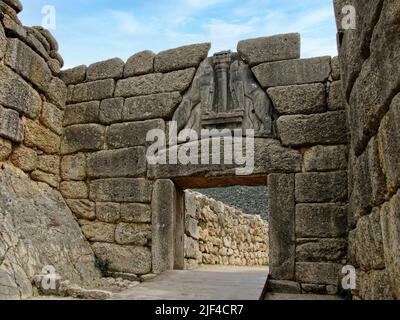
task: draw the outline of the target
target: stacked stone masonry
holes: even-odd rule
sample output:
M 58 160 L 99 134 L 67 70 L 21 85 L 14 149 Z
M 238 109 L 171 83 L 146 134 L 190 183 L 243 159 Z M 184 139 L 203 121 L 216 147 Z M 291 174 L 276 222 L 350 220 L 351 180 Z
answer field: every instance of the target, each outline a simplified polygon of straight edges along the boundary
M 188 269 L 194 268 L 201 264 L 212 264 L 246 266 L 268 265 L 268 224 L 259 216 L 246 214 L 237 209 L 193 191 L 185 191 L 185 234 L 184 241 L 185 267 Z
M 334 4 L 338 28 L 340 67 L 343 79 L 341 85 L 346 102 L 351 134 L 349 173 L 349 197 L 350 201 L 349 220 L 349 263 L 357 267 L 357 287 L 353 292 L 354 297 L 360 299 L 400 299 L 400 279 L 399 275 L 400 265 L 400 209 L 399 205 L 400 167 L 400 111 L 400 95 L 399 56 L 398 51 L 400 40 L 398 33 L 400 14 L 400 2 L 379 0 L 375 1 L 344 1 L 336 0 Z M 354 6 L 357 13 L 356 24 L 361 27 L 354 30 L 342 30 L 340 23 L 342 17 L 341 8 L 345 2 Z
M 125 62 L 117 58 L 59 72 L 63 65 L 57 42 L 48 31 L 40 27 L 24 27 L 16 16 L 23 8 L 18 0 L 0 1 L 0 153 L 2 188 L 0 214 L 0 280 L 0 297 L 25 298 L 33 295 L 33 276 L 41 272 L 41 261 L 60 267 L 61 276 L 74 280 L 100 277 L 94 261 L 109 273 L 129 276 L 159 273 L 181 265 L 184 254 L 183 244 L 176 241 L 186 233 L 178 212 L 182 209 L 181 197 L 183 189 L 237 185 L 269 185 L 269 242 L 270 290 L 303 293 L 335 294 L 339 292 L 342 266 L 349 264 L 357 266 L 357 289 L 352 292 L 355 298 L 370 299 L 399 298 L 399 222 L 400 203 L 399 152 L 399 82 L 397 68 L 399 6 L 396 1 L 384 0 L 370 1 L 335 1 L 335 11 L 340 24 L 342 6 L 350 2 L 357 8 L 357 30 L 339 30 L 339 57 L 300 58 L 300 34 L 288 34 L 240 41 L 236 53 L 224 53 L 208 59 L 209 43 L 186 46 L 157 53 L 142 51 L 132 56 Z M 197 99 L 197 88 L 211 59 L 231 63 L 239 80 L 247 82 L 248 97 L 255 106 L 254 113 L 263 120 L 254 123 L 272 125 L 255 139 L 254 171 L 249 176 L 237 177 L 233 165 L 149 165 L 146 156 L 149 146 L 145 136 L 150 129 L 168 130 L 171 119 L 189 120 L 187 106 Z M 24 226 L 34 219 L 31 214 L 38 214 L 37 233 Z M 10 227 L 11 216 L 19 213 L 22 228 Z M 29 208 L 29 214 L 8 202 L 9 197 Z M 254 101 L 262 101 L 267 104 L 256 110 Z M 189 142 L 175 147 L 180 150 L 191 147 Z M 34 258 L 26 260 L 24 252 L 33 252 Z M 27 239 L 23 248 L 18 247 L 18 239 Z M 28 261 L 24 270 L 19 261 Z

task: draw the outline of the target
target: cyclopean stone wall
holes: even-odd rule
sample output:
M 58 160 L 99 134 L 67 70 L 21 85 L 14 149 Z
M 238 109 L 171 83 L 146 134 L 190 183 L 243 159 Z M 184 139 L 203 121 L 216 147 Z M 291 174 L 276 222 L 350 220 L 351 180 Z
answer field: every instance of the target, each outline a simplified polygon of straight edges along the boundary
M 48 31 L 40 27 L 23 27 L 16 14 L 22 10 L 22 4 L 17 0 L 0 1 L 0 299 L 21 299 L 28 298 L 36 292 L 32 284 L 35 277 L 45 266 L 50 265 L 65 280 L 70 280 L 77 284 L 89 282 L 101 274 L 95 267 L 93 252 L 61 195 L 58 191 L 60 180 L 60 145 L 67 90 L 66 84 L 58 77 L 64 61 L 58 53 L 58 43 Z
M 118 58 L 64 71 L 61 76 L 68 86 L 67 105 L 64 118 L 64 132 L 61 144 L 61 192 L 75 215 L 98 258 L 109 263 L 112 271 L 140 274 L 152 272 L 157 273 L 176 267 L 183 268 L 184 249 L 177 239 L 184 235 L 184 220 L 177 213 L 180 207 L 180 190 L 188 188 L 229 186 L 238 184 L 251 185 L 268 185 L 270 194 L 270 253 L 271 275 L 275 290 L 282 288 L 281 280 L 297 292 L 337 293 L 341 266 L 347 263 L 347 150 L 348 136 L 344 106 L 338 85 L 339 75 L 337 58 L 323 57 L 300 60 L 300 41 L 298 33 L 239 42 L 237 55 L 232 56 L 251 68 L 250 81 L 267 93 L 272 105 L 273 134 L 255 138 L 255 167 L 251 176 L 237 177 L 233 165 L 148 165 L 145 157 L 147 148 L 146 135 L 151 128 L 166 130 L 166 122 L 185 113 L 184 108 L 196 99 L 196 87 L 201 82 L 199 77 L 192 83 L 200 65 L 208 55 L 210 44 L 199 44 L 165 51 L 157 54 L 147 51 L 135 54 L 125 63 Z M 188 147 L 189 143 L 177 148 Z
M 400 2 L 392 0 L 376 0 L 372 1 L 352 0 L 345 1 L 335 0 L 335 6 L 338 28 L 338 42 L 342 80 L 340 85 L 347 102 L 347 109 L 351 133 L 349 194 L 350 198 L 349 223 L 349 262 L 357 268 L 357 288 L 353 292 L 355 298 L 370 299 L 383 299 L 400 298 L 400 156 L 400 58 L 399 53 L 400 37 L 398 31 L 400 27 Z M 343 30 L 341 26 L 342 16 L 341 8 L 346 4 L 354 5 L 356 11 L 356 30 Z
M 185 234 L 184 239 L 185 269 L 190 269 L 202 264 L 212 264 L 246 266 L 267 265 L 268 259 L 268 224 L 258 215 L 249 215 L 244 213 L 237 209 L 193 191 L 185 191 Z

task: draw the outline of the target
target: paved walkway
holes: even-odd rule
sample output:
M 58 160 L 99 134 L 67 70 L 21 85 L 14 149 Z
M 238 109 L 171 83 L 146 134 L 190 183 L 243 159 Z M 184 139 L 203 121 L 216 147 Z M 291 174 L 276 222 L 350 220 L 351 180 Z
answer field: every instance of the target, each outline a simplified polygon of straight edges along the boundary
M 221 266 L 203 266 L 198 269 L 190 271 L 169 271 L 153 279 L 133 288 L 114 295 L 113 299 L 136 300 L 258 300 L 262 294 L 268 274 L 268 267 L 243 267 Z

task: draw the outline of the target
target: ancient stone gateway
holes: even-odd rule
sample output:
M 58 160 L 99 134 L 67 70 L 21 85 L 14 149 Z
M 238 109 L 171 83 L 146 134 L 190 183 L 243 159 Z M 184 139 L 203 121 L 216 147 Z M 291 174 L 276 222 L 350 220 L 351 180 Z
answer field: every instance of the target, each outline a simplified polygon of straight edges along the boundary
M 168 50 L 157 54 L 147 51 L 137 53 L 124 62 L 118 58 L 61 71 L 63 63 L 58 44 L 50 32 L 40 27 L 23 27 L 17 15 L 23 8 L 19 0 L 0 0 L 0 298 L 30 298 L 34 293 L 33 283 L 45 264 L 55 266 L 62 279 L 89 284 L 100 278 L 100 268 L 112 276 L 140 276 L 185 267 L 183 254 L 184 212 L 183 190 L 190 188 L 241 185 L 269 185 L 270 290 L 287 292 L 335 294 L 341 291 L 342 267 L 349 264 L 357 270 L 357 288 L 351 292 L 355 297 L 365 299 L 391 299 L 400 297 L 399 145 L 399 28 L 400 6 L 397 1 L 371 1 L 353 0 L 360 29 L 344 31 L 341 26 L 343 0 L 334 0 L 338 29 L 339 58 L 323 57 L 300 59 L 300 34 L 287 34 L 241 41 L 236 52 L 225 51 L 209 56 L 210 44 L 199 44 Z M 254 141 L 254 163 L 225 161 L 226 152 L 232 144 L 228 133 L 239 132 L 245 143 L 233 151 L 234 156 L 246 155 Z M 149 132 L 176 137 L 173 143 L 148 138 Z M 173 164 L 173 154 L 183 155 L 184 161 Z M 217 137 L 223 140 L 219 148 L 212 148 Z M 193 133 L 189 142 L 185 135 Z M 155 149 L 154 141 L 162 146 Z M 222 160 L 207 163 L 214 158 Z
M 339 79 L 337 60 L 326 57 L 300 60 L 300 38 L 298 34 L 288 34 L 245 41 L 238 44 L 238 53 L 224 52 L 208 57 L 209 43 L 169 50 L 156 55 L 145 52 L 134 55 L 126 64 L 115 59 L 63 72 L 63 80 L 69 85 L 68 102 L 64 119 L 64 133 L 61 144 L 63 180 L 59 188 L 79 220 L 83 231 L 98 258 L 110 261 L 113 271 L 139 274 L 158 273 L 175 268 L 183 268 L 183 190 L 189 188 L 241 185 L 268 185 L 270 200 L 270 256 L 271 282 L 281 286 L 280 280 L 290 281 L 284 284 L 299 292 L 337 293 L 341 268 L 346 262 L 347 145 L 348 137 L 344 105 L 337 90 L 332 90 Z M 236 175 L 236 164 L 203 164 L 204 149 L 191 142 L 181 141 L 159 153 L 170 154 L 171 148 L 177 153 L 198 148 L 198 163 L 176 164 L 148 164 L 145 156 L 152 142 L 146 141 L 146 135 L 153 128 L 171 133 L 170 119 L 176 121 L 176 134 L 190 128 L 199 133 L 201 129 L 254 129 L 254 168 L 249 175 Z M 211 146 L 213 137 L 202 139 L 200 145 Z M 211 154 L 224 155 L 222 146 Z

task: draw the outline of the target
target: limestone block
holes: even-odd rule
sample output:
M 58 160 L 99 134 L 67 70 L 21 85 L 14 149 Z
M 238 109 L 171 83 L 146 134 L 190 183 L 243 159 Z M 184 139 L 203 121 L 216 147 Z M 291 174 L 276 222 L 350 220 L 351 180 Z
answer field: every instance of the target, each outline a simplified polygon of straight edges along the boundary
M 59 176 L 38 170 L 34 170 L 30 175 L 32 179 L 36 181 L 43 182 L 54 188 L 58 189 L 59 187 L 60 180 Z
M 341 170 L 347 170 L 348 162 L 348 147 L 343 145 L 339 146 L 317 146 L 307 149 L 304 154 L 304 167 L 306 171 L 311 172 Z
M 51 33 L 50 31 L 40 26 L 37 26 L 33 28 L 35 28 L 42 33 L 42 34 L 46 39 L 50 45 L 51 49 L 55 51 L 59 51 L 59 46 L 57 41 Z
M 325 111 L 326 101 L 326 90 L 324 84 L 307 84 L 303 85 L 298 85 L 268 88 L 267 93 L 273 102 L 273 103 L 277 112 L 281 115 L 306 114 L 320 113 Z
M 96 218 L 95 207 L 95 203 L 85 199 L 66 199 L 66 202 L 69 207 L 76 217 L 79 219 L 93 220 Z
M 0 136 L 18 143 L 23 141 L 24 134 L 23 127 L 17 111 L 11 109 L 3 108 L 0 104 Z
M 62 80 L 57 77 L 52 77 L 52 79 L 49 84 L 47 88 L 45 93 L 46 97 L 51 103 L 55 104 L 62 109 L 65 109 L 65 105 L 67 98 L 67 88 L 65 84 Z
M 115 84 L 113 79 L 107 79 L 105 80 L 100 80 L 79 84 L 73 86 L 68 90 L 72 90 L 69 94 L 69 99 L 71 103 L 76 103 L 96 100 L 100 100 L 113 97 Z
M 47 49 L 38 38 L 32 30 L 35 30 L 26 26 L 27 31 L 27 35 L 26 39 L 23 39 L 24 43 L 28 45 L 33 51 L 37 53 L 45 60 L 50 71 L 51 71 L 51 68 L 49 64 L 51 57 L 50 57 Z
M 388 191 L 392 193 L 400 186 L 400 138 L 399 134 L 400 128 L 399 124 L 400 122 L 400 95 L 398 95 L 394 98 L 387 115 L 383 118 L 379 132 L 378 138 L 379 140 L 379 156 L 382 162 L 384 174 L 386 175 Z
M 131 223 L 150 223 L 151 221 L 152 214 L 150 205 L 137 203 L 125 203 L 121 204 L 121 220 L 122 222 Z
M 195 259 L 198 257 L 199 253 L 199 245 L 197 241 L 192 238 L 188 237 L 185 234 L 184 236 L 184 254 L 185 258 L 191 258 Z
M 303 146 L 319 144 L 347 144 L 348 140 L 348 131 L 346 119 L 346 113 L 342 111 L 310 115 L 291 115 L 278 117 L 277 124 L 279 137 L 282 139 L 282 143 L 287 146 Z
M 365 300 L 394 300 L 395 296 L 393 291 L 389 284 L 389 279 L 388 274 L 386 270 L 373 270 L 369 272 L 362 272 L 358 273 L 357 278 L 357 288 L 359 292 L 360 297 Z
M 76 104 L 68 105 L 65 111 L 64 119 L 63 123 L 64 127 L 76 124 L 98 123 L 99 118 L 99 111 L 100 101 L 90 101 L 92 102 L 87 102 Z
M 7 48 L 7 38 L 5 34 L 4 29 L 2 25 L 0 25 L 0 59 L 3 59 L 4 56 Z
M 4 139 L 0 137 L 0 161 L 6 161 L 9 157 L 12 151 L 12 143 L 8 140 Z
M 90 184 L 90 199 L 94 201 L 105 202 L 129 202 L 150 203 L 152 188 L 152 183 L 145 179 L 116 178 L 112 179 L 107 179 L 93 180 Z
M 175 238 L 174 234 L 176 209 L 176 191 L 173 182 L 169 180 L 157 180 L 154 185 L 151 208 L 152 212 L 152 271 L 157 274 L 168 270 L 172 270 L 174 266 L 174 252 Z
M 347 252 L 347 239 L 320 239 L 318 240 L 311 240 L 308 242 L 297 244 L 296 249 L 296 261 L 301 262 L 336 262 L 340 263 L 344 259 L 346 258 Z
M 109 262 L 110 263 L 109 267 L 111 271 L 139 274 L 146 274 L 151 272 L 151 266 L 152 262 L 151 257 L 151 252 L 149 248 L 143 247 L 127 246 L 123 246 L 115 244 L 101 243 L 94 243 L 92 247 L 95 254 L 98 258 L 105 262 Z
M 78 154 L 65 156 L 63 156 L 61 162 L 61 177 L 65 180 L 84 180 L 86 177 L 86 158 L 85 154 L 81 153 Z
M 385 268 L 383 243 L 379 209 L 375 208 L 370 215 L 364 216 L 359 219 L 357 224 L 357 228 L 351 231 L 349 235 L 349 260 L 357 266 L 361 267 L 362 270 L 380 269 Z
M 105 202 L 97 202 L 96 205 L 96 218 L 101 221 L 109 223 L 115 223 L 119 221 L 120 217 L 120 212 L 121 204 L 117 203 Z
M 60 75 L 62 80 L 64 81 L 66 85 L 76 84 L 84 82 L 86 78 L 86 72 L 87 68 L 85 65 L 81 65 L 76 67 L 62 71 Z
M 61 69 L 64 65 L 64 60 L 60 53 L 57 52 L 59 51 L 51 50 L 50 51 L 50 57 L 58 61 L 60 65 Z
M 39 155 L 37 164 L 38 169 L 39 169 L 47 173 L 53 174 L 59 176 L 60 172 L 60 157 L 57 155 Z
M 116 87 L 115 94 L 116 97 L 129 97 L 147 95 L 161 93 L 178 91 L 182 93 L 188 89 L 194 77 L 196 69 L 193 68 L 183 70 L 175 71 L 166 74 L 158 73 L 145 75 L 119 80 Z
M 206 58 L 211 47 L 211 43 L 203 43 L 201 44 L 190 45 L 164 51 L 157 54 L 154 59 L 154 68 L 155 72 L 167 72 L 199 66 L 202 61 Z
M 47 87 L 51 80 L 52 75 L 50 70 L 45 60 L 30 48 L 18 39 L 9 39 L 7 52 L 5 58 L 5 63 L 13 69 L 24 78 L 37 87 L 42 91 L 46 91 Z
M 122 117 L 124 121 L 155 119 L 156 118 L 171 119 L 176 109 L 182 100 L 182 98 L 179 92 L 173 92 L 171 93 L 164 93 L 146 96 L 135 97 L 126 99 L 122 113 Z
M 58 108 L 58 107 L 53 104 L 45 102 L 44 102 L 40 118 L 41 121 L 44 125 L 55 133 L 59 135 L 61 135 L 63 131 L 62 129 L 62 125 L 64 114 L 64 112 Z
M 190 217 L 186 217 L 185 222 L 185 231 L 187 235 L 197 240 L 198 240 L 200 236 L 199 231 L 198 221 Z
M 104 135 L 105 131 L 105 127 L 95 124 L 83 124 L 77 125 L 70 126 L 64 129 L 64 135 L 61 144 L 61 154 L 68 154 L 80 151 L 95 151 L 103 149 L 105 136 Z
M 125 78 L 149 73 L 153 73 L 154 69 L 154 60 L 155 54 L 151 51 L 143 51 L 135 54 L 128 59 L 125 65 L 124 70 L 124 76 Z
M 24 131 L 24 142 L 26 146 L 32 147 L 36 147 L 45 152 L 49 154 L 55 154 L 59 152 L 60 144 L 60 138 L 59 136 L 43 126 L 39 123 L 26 118 L 23 119 Z
M 320 173 L 302 173 L 296 174 L 296 186 L 295 190 L 296 196 L 296 202 L 301 203 L 310 203 L 333 202 L 344 202 L 347 198 L 347 171 L 336 171 L 338 172 Z
M 384 252 L 386 269 L 388 273 L 389 281 L 394 294 L 397 299 L 400 299 L 400 255 L 399 251 L 400 243 L 400 191 L 398 191 L 396 195 L 392 197 L 392 199 L 384 204 L 381 210 L 381 222 Z
M 269 194 L 269 238 L 270 246 L 271 250 L 269 255 L 270 257 L 270 266 L 271 278 L 279 280 L 293 280 L 295 268 L 295 209 L 294 186 L 294 174 L 271 174 L 268 176 Z
M 124 105 L 124 99 L 122 98 L 113 98 L 109 99 L 106 99 L 101 101 L 100 105 L 99 118 L 100 122 L 104 124 L 109 124 L 121 121 L 122 120 L 122 116 Z
M 341 76 L 340 71 L 341 73 L 340 66 L 339 58 L 340 57 L 336 56 L 331 59 L 332 74 L 332 78 L 335 82 L 336 81 L 340 80 Z
M 23 10 L 23 6 L 21 2 L 19 1 L 21 0 L 3 0 L 3 2 L 4 2 L 14 9 L 16 13 L 18 13 L 22 11 Z
M 148 242 L 152 236 L 151 230 L 151 225 L 147 224 L 137 224 L 121 223 L 117 225 L 115 233 L 115 239 L 118 244 L 127 245 L 135 245 L 146 246 Z
M 3 65 L 0 65 L 0 104 L 6 107 L 11 108 L 33 119 L 37 117 L 42 105 L 42 101 L 39 94 L 19 76 Z
M 331 74 L 330 57 L 316 57 L 318 58 L 304 59 L 300 59 L 266 63 L 264 63 L 252 68 L 253 73 L 263 88 L 266 88 L 278 86 L 283 86 L 321 82 L 325 82 Z
M 14 149 L 11 156 L 11 160 L 14 165 L 18 167 L 24 171 L 28 172 L 33 170 L 37 168 L 38 163 L 38 159 L 36 151 L 30 148 L 28 148 L 22 145 L 20 145 Z
M 65 198 L 74 199 L 83 199 L 88 198 L 88 188 L 85 182 L 77 181 L 65 181 L 61 183 L 60 187 L 60 191 Z
M 264 37 L 240 41 L 238 44 L 237 50 L 240 56 L 252 67 L 261 63 L 272 62 L 284 60 L 296 59 L 300 58 L 300 33 L 291 33 L 289 34 L 284 34 L 268 37 Z
M 112 224 L 109 224 L 101 222 L 95 222 L 83 220 L 79 221 L 82 231 L 88 241 L 95 242 L 103 242 L 114 243 L 114 237 L 116 226 Z
M 146 136 L 149 131 L 153 129 L 158 129 L 165 130 L 165 124 L 163 120 L 158 119 L 154 120 L 150 120 L 138 122 L 133 122 L 117 124 L 114 124 L 110 126 L 107 132 L 107 143 L 109 147 L 113 149 L 118 148 L 126 148 L 134 146 L 147 145 Z
M 268 280 L 268 292 L 281 293 L 287 293 L 300 294 L 301 292 L 301 288 L 299 283 L 293 281 L 281 280 Z
M 132 148 L 115 150 L 107 150 L 93 153 L 88 156 L 88 176 L 92 178 L 102 178 L 125 177 L 137 177 L 146 175 L 146 156 L 144 147 L 136 147 Z
M 300 263 L 296 263 L 296 280 L 303 283 L 315 284 L 336 285 L 338 284 L 341 268 L 340 264 L 330 263 L 302 262 L 298 262 Z
M 119 58 L 110 59 L 105 61 L 98 62 L 90 65 L 87 69 L 87 80 L 92 81 L 105 79 L 112 78 L 121 78 L 123 74 L 124 62 Z
M 343 94 L 342 87 L 342 81 L 336 81 L 332 82 L 329 89 L 328 104 L 328 110 L 331 111 L 344 110 L 346 107 L 346 101 Z
M 344 237 L 347 233 L 347 206 L 335 204 L 296 204 L 296 236 L 300 238 L 327 238 Z

